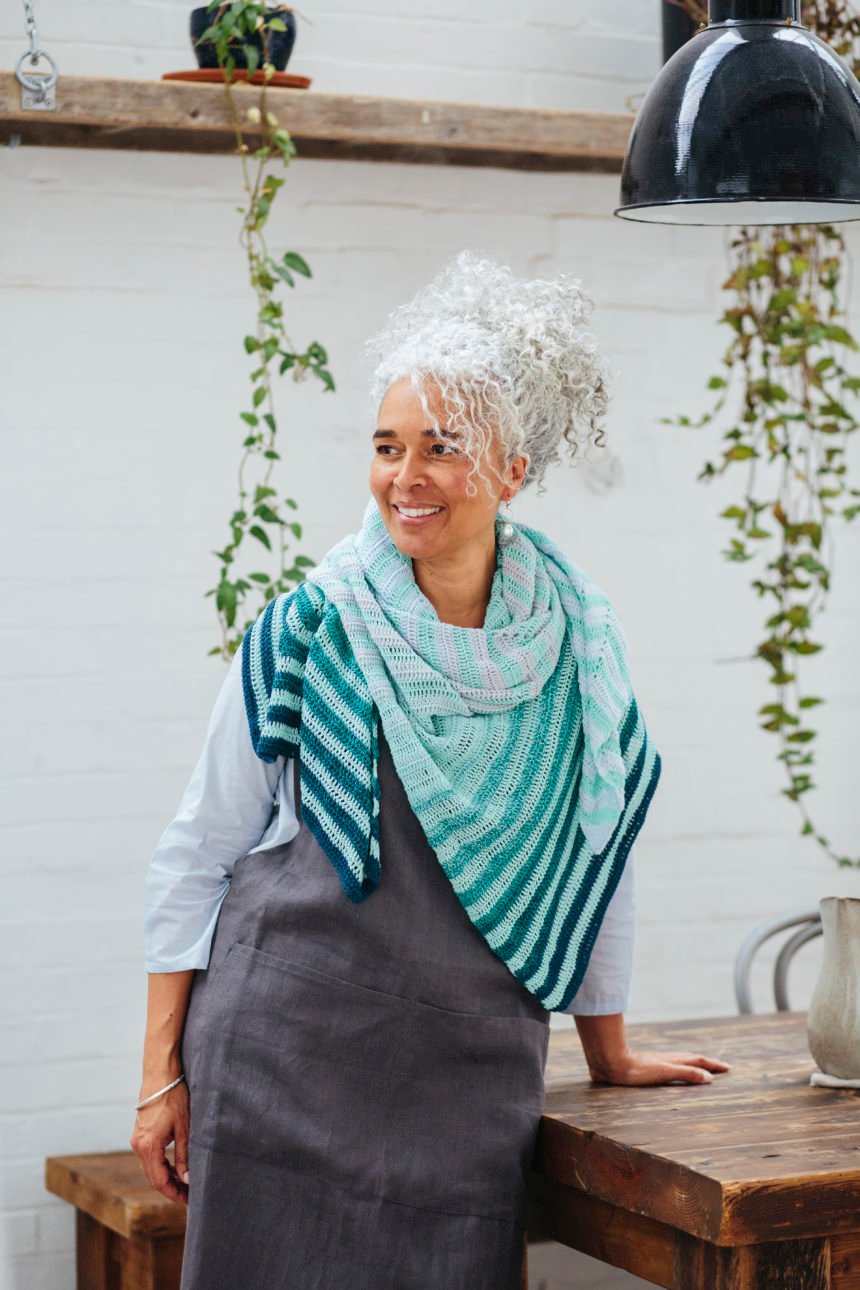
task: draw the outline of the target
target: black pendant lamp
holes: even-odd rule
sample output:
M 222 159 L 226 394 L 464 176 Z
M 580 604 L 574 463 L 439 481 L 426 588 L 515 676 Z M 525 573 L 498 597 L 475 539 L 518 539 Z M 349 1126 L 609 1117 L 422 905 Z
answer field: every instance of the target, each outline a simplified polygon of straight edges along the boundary
M 645 97 L 632 127 L 622 172 L 619 217 L 647 222 L 722 225 L 826 223 L 860 219 L 860 84 L 844 61 L 800 20 L 800 0 L 709 0 L 709 22 L 668 59 Z

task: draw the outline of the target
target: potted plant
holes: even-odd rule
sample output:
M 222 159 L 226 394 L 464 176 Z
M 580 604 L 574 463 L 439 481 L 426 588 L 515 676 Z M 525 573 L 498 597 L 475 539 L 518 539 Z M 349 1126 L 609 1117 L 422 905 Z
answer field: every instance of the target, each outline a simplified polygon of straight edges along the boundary
M 199 68 L 216 69 L 224 65 L 224 55 L 220 56 L 217 35 L 222 31 L 230 32 L 224 48 L 233 61 L 235 68 L 254 70 L 267 60 L 277 71 L 283 71 L 288 63 L 295 42 L 296 24 L 292 8 L 282 4 L 271 5 L 266 12 L 255 14 L 253 27 L 239 22 L 235 4 L 221 3 L 213 15 L 214 3 L 192 9 L 190 17 L 190 33 Z M 249 51 L 253 66 L 249 68 Z

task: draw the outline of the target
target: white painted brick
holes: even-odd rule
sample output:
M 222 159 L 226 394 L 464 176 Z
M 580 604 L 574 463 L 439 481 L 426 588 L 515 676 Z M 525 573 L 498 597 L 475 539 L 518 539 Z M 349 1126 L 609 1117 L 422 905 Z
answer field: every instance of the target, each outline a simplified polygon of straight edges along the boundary
M 40 16 L 40 43 L 50 50 L 55 42 L 71 42 L 75 45 L 145 46 L 158 44 L 165 36 L 164 12 L 159 6 L 127 0 L 118 5 L 112 0 L 74 0 L 73 4 L 53 4 L 45 7 L 45 14 Z
M 34 921 L 16 923 L 9 921 L 0 924 L 0 965 L 4 968 L 18 965 L 29 958 L 44 965 L 83 964 L 95 963 L 110 968 L 119 960 L 127 959 L 129 948 L 140 944 L 141 913 L 137 910 L 130 913 L 124 909 L 112 911 L 109 920 L 102 915 L 79 920 L 73 925 L 64 920 L 44 918 Z
M 75 1212 L 73 1207 L 65 1202 L 58 1200 L 49 1208 L 40 1209 L 36 1214 L 37 1228 L 37 1245 L 39 1250 L 49 1254 L 63 1253 L 73 1247 L 75 1239 Z
M 13 1211 L 0 1215 L 0 1251 L 13 1256 L 28 1254 L 36 1250 L 36 1213 Z
M 367 65 L 400 66 L 414 64 L 426 69 L 458 67 L 480 70 L 486 68 L 537 71 L 578 71 L 593 75 L 636 78 L 638 66 L 652 63 L 655 43 L 651 37 L 610 35 L 557 26 L 536 25 L 525 22 L 481 22 L 461 21 L 456 24 L 406 17 L 389 19 L 382 25 L 372 14 L 355 14 L 317 28 L 312 39 L 302 44 L 302 57 L 313 60 L 314 56 L 341 63 L 353 63 L 356 48 L 361 48 Z
M 135 1113 L 134 1106 L 140 1087 L 139 1074 L 125 1086 L 117 1089 L 112 1102 L 92 1107 L 67 1106 L 60 1110 L 31 1114 L 15 1122 L 12 1116 L 0 1115 L 0 1141 L 10 1137 L 17 1149 L 9 1153 L 17 1155 L 58 1155 L 123 1150 L 129 1150 L 129 1139 L 134 1126 Z
M 567 74 L 563 72 L 538 72 L 527 75 L 523 106 L 553 109 L 570 112 L 574 111 L 624 114 L 637 112 L 644 91 L 650 82 L 651 76 L 639 76 L 632 80 L 615 80 L 579 72 Z
M 134 1091 L 140 1080 L 141 1068 L 141 1054 L 133 1053 L 121 1059 L 113 1057 L 66 1059 L 56 1059 L 48 1063 L 33 1060 L 16 1062 L 3 1067 L 4 1094 L 10 1104 L 15 1104 L 19 1114 L 31 1114 L 65 1107 L 71 1100 L 78 1107 L 96 1107 L 114 1102 L 125 1092 Z M 122 1006 L 127 1006 L 129 977 L 141 980 L 140 964 L 136 963 L 117 973 L 127 998 Z M 20 1204 L 29 1203 L 20 1198 L 16 1191 L 16 1198 Z M 99 991 L 95 988 L 92 997 L 97 999 Z
M 312 77 L 312 88 L 319 92 L 376 96 L 381 83 L 385 85 L 385 97 L 425 101 L 452 102 L 504 107 L 526 105 L 526 73 L 518 70 L 498 71 L 491 68 L 478 68 L 438 66 L 430 69 L 398 62 L 385 64 L 373 63 L 347 65 L 324 57 L 316 59 L 308 58 L 302 64 L 302 74 Z
M 640 34 L 650 36 L 656 40 L 660 33 L 660 21 L 659 14 L 647 0 L 613 0 L 609 5 L 603 0 L 584 0 L 583 17 L 589 29 L 599 30 L 603 29 L 622 37 L 626 34 Z M 560 18 L 563 12 L 564 0 L 557 0 Z
M 6 867 L 0 938 L 3 1110 L 0 1131 L 10 1290 L 72 1290 L 72 1211 L 44 1192 L 44 1155 L 127 1148 L 139 1078 L 146 1001 L 141 904 L 146 866 L 192 772 L 226 665 L 205 655 L 218 638 L 208 589 L 234 497 L 237 447 L 250 388 L 240 339 L 255 317 L 236 236 L 242 177 L 233 157 L 0 148 L 0 268 L 5 450 L 0 571 L 7 610 L 0 631 L 0 701 L 9 732 L 0 769 Z M 729 339 L 715 319 L 725 304 L 725 230 L 636 224 L 617 219 L 619 176 L 296 159 L 268 226 L 271 247 L 305 252 L 315 277 L 284 298 L 296 342 L 318 337 L 330 350 L 338 395 L 281 381 L 275 398 L 289 453 L 279 487 L 301 501 L 305 550 L 317 558 L 361 519 L 375 410 L 369 407 L 364 340 L 461 247 L 485 248 L 522 273 L 574 272 L 595 301 L 593 324 L 612 370 L 608 435 L 620 482 L 605 489 L 606 463 L 551 471 L 545 495 L 529 490 L 514 503 L 517 516 L 548 531 L 611 595 L 629 636 L 637 695 L 665 766 L 637 851 L 640 894 L 629 1021 L 733 1014 L 732 963 L 743 938 L 760 921 L 782 911 L 814 907 L 823 894 L 860 894 L 857 871 L 837 870 L 800 831 L 798 812 L 785 800 L 775 740 L 758 729 L 755 709 L 769 697 L 764 666 L 747 656 L 760 638 L 764 607 L 749 590 L 749 568 L 730 567 L 719 552 L 732 532 L 718 512 L 741 493 L 742 475 L 700 486 L 695 475 L 719 450 L 721 428 L 685 432 L 658 419 L 711 407 L 706 385 Z M 291 69 L 312 73 L 316 90 L 619 112 L 634 107 L 659 67 L 659 9 L 643 0 L 536 0 L 533 5 L 445 0 L 332 0 L 303 25 Z M 860 525 L 836 524 L 836 580 L 819 633 L 827 648 L 803 673 L 828 703 L 815 711 L 821 788 L 807 801 L 822 829 L 845 851 L 858 837 L 856 624 L 860 603 Z M 62 9 L 45 1 L 39 36 L 66 73 L 159 78 L 164 70 L 191 65 L 187 2 L 69 0 Z M 547 1290 L 619 1288 L 637 1283 L 567 1250 L 535 1247 L 531 1282 Z M 805 1007 L 820 963 L 821 942 L 805 947 L 791 968 L 791 999 Z M 24 47 L 21 13 L 0 13 L 0 56 L 9 67 Z M 754 1005 L 770 1010 L 774 946 L 753 964 Z M 332 507 L 317 507 L 322 449 Z M 856 259 L 860 229 L 846 225 L 846 242 Z M 852 471 L 860 474 L 860 441 L 848 445 Z
M 41 1253 L 33 1257 L 13 1260 L 9 1261 L 7 1275 L 8 1279 L 4 1284 L 4 1290 L 26 1290 L 75 1290 L 76 1282 L 74 1251 L 72 1247 L 67 1252 L 60 1254 Z
M 123 293 L 138 291 L 169 293 L 177 282 L 194 282 L 196 291 L 205 296 L 240 291 L 247 280 L 246 264 L 240 256 L 222 258 L 216 269 L 213 254 L 209 249 L 188 243 L 166 246 L 156 242 L 135 241 L 133 251 L 129 242 L 80 237 L 61 247 L 31 237 L 27 247 L 8 256 L 7 276 L 11 286 L 46 286 L 59 289 L 72 287 L 88 291 L 115 291 L 119 282 Z
M 130 943 L 123 962 L 117 962 L 116 974 L 106 975 L 100 966 L 75 961 L 59 966 L 45 966 L 38 964 L 10 967 L 4 973 L 5 990 L 0 1001 L 0 1018 L 21 1020 L 47 1011 L 86 1011 L 96 999 L 99 1005 L 112 1011 L 128 1004 L 129 982 L 138 989 L 140 965 L 137 956 L 137 947 Z M 41 1076 L 34 1070 L 27 1077 L 35 1081 L 59 1081 L 75 1075 L 76 1071 L 61 1071 L 58 1063 L 52 1063 Z M 129 878 L 129 889 L 142 879 L 142 866 L 132 856 L 122 867 L 134 873 Z M 43 868 L 43 884 L 53 884 L 58 866 Z M 21 1059 L 16 1053 L 4 1053 L 2 1063 L 11 1065 Z M 102 872 L 107 871 L 107 860 L 102 865 Z
M 166 65 L 162 51 L 139 49 L 110 43 L 84 44 L 53 38 L 41 20 L 39 27 L 41 44 L 54 59 L 62 75 L 115 77 L 133 79 L 158 79 L 164 71 L 179 65 L 172 60 Z M 23 34 L 0 40 L 0 58 L 4 67 L 13 68 L 17 59 L 28 47 L 26 40 Z M 195 66 L 189 45 L 189 52 L 181 55 L 183 68 Z
M 45 1188 L 45 1162 L 43 1157 L 15 1157 L 7 1155 L 3 1162 L 4 1189 L 6 1202 L 10 1209 L 14 1204 L 15 1210 L 38 1210 L 49 1202 L 50 1195 Z
M 443 19 L 449 21 L 454 29 L 460 22 L 491 24 L 497 22 L 512 23 L 524 20 L 524 7 L 518 0 L 472 0 L 467 9 L 457 0 L 376 0 L 372 12 L 378 16 L 394 15 L 398 17 Z M 546 24 L 574 26 L 583 25 L 587 12 L 587 0 L 531 0 L 526 14 L 530 25 Z M 342 15 L 355 14 L 365 16 L 368 12 L 367 0 L 325 0 L 314 11 L 313 22 L 315 26 L 338 22 Z M 304 27 L 305 35 L 312 31 L 311 27 Z
M 90 860 L 87 873 L 84 865 L 69 864 L 64 871 L 51 875 L 49 911 L 63 912 L 70 920 L 77 920 L 95 907 L 110 908 L 122 905 L 124 901 L 134 899 L 138 894 L 134 877 L 127 864 L 119 864 L 107 854 L 98 862 Z M 16 907 L 23 918 L 36 918 L 45 907 L 45 879 L 37 872 L 29 876 L 19 876 L 16 885 Z M 28 786 L 20 784 L 19 790 L 26 799 Z M 59 792 L 59 809 L 64 810 L 63 793 Z M 64 813 L 72 824 L 74 818 L 67 808 Z M 123 813 L 121 803 L 118 809 L 120 819 Z M 70 787 L 70 801 L 75 788 Z M 52 999 L 51 1009 L 56 1005 Z

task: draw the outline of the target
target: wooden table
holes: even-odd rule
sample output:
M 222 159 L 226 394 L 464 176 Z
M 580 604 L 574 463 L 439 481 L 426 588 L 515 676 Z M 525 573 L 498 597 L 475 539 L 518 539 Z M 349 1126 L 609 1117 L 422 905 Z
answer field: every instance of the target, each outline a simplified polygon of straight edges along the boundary
M 693 1050 L 730 1062 L 732 1069 L 703 1085 L 674 1084 L 639 1088 L 592 1084 L 575 1030 L 552 1030 L 547 1068 L 547 1093 L 531 1181 L 530 1237 L 547 1236 L 670 1290 L 860 1290 L 860 1104 L 857 1090 L 840 1090 L 808 1085 L 815 1065 L 806 1045 L 805 1013 L 794 1012 L 627 1026 L 631 1048 Z

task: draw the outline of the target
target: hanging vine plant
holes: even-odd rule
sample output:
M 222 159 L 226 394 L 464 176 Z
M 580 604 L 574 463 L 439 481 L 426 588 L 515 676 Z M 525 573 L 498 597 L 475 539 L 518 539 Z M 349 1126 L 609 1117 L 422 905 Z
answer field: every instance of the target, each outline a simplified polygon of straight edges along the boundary
M 290 136 L 271 109 L 267 90 L 276 70 L 269 57 L 269 34 L 286 30 L 278 12 L 290 12 L 285 5 L 271 8 L 257 0 L 240 0 L 227 4 L 212 0 L 207 6 L 214 18 L 195 43 L 211 42 L 225 76 L 224 83 L 248 205 L 236 207 L 242 218 L 239 239 L 246 256 L 250 282 L 258 303 L 255 333 L 244 336 L 244 353 L 252 359 L 250 407 L 239 413 L 243 426 L 242 454 L 238 467 L 238 501 L 229 519 L 230 540 L 216 555 L 221 565 L 217 584 L 204 594 L 214 596 L 222 638 L 209 652 L 231 659 L 248 628 L 271 599 L 302 581 L 314 560 L 293 549 L 302 536 L 301 522 L 284 514 L 285 507 L 294 513 L 299 506 L 293 497 L 280 498 L 272 480 L 279 459 L 272 368 L 277 363 L 279 376 L 289 371 L 296 382 L 310 374 L 321 382 L 324 392 L 336 389 L 325 347 L 316 339 L 300 350 L 286 332 L 283 304 L 276 293 L 313 275 L 304 257 L 292 250 L 277 256 L 269 250 L 264 230 L 285 177 L 271 172 L 274 166 L 287 167 L 298 152 Z M 262 74 L 258 101 L 240 112 L 232 82 L 239 58 L 249 80 L 259 68 Z M 235 571 L 245 539 L 260 545 L 277 560 L 274 571 L 254 569 L 243 576 Z M 245 603 L 256 589 L 260 598 L 255 608 Z M 249 88 L 242 87 L 243 102 L 248 98 Z
M 832 518 L 852 521 L 860 511 L 860 489 L 849 487 L 845 447 L 859 425 L 850 406 L 860 384 L 848 365 L 859 344 L 846 327 L 843 267 L 847 260 L 845 241 L 835 225 L 805 225 L 740 227 L 728 246 L 729 271 L 722 288 L 733 294 L 719 321 L 731 330 L 731 339 L 722 359 L 723 371 L 711 377 L 707 387 L 720 392 L 711 410 L 696 421 L 686 416 L 660 420 L 685 427 L 702 427 L 722 412 L 735 389 L 737 410 L 724 434 L 721 460 L 706 463 L 698 478 L 708 482 L 737 465 L 745 474 L 742 496 L 720 513 L 735 530 L 722 554 L 738 564 L 766 557 L 763 574 L 750 582 L 753 589 L 767 604 L 766 633 L 754 652 L 767 665 L 775 696 L 758 709 L 762 729 L 776 735 L 788 785 L 780 791 L 800 809 L 803 835 L 810 835 L 840 867 L 860 867 L 860 859 L 838 853 L 813 822 L 804 799 L 813 788 L 814 739 L 810 715 L 825 699 L 802 691 L 799 676 L 803 659 L 824 648 L 812 635 L 830 589 L 833 560 Z M 804 6 L 804 22 L 848 61 L 857 75 L 860 19 L 840 0 L 818 0 Z M 705 20 L 701 0 L 675 0 L 697 20 Z

